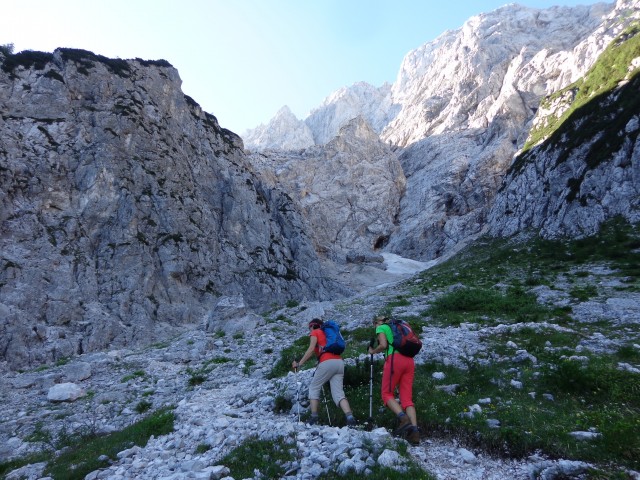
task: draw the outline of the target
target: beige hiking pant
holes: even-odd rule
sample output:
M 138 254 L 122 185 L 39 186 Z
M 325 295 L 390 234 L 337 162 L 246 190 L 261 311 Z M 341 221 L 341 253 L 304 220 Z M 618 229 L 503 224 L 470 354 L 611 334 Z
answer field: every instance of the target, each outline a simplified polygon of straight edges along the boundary
M 334 402 L 338 407 L 341 400 L 346 398 L 343 390 L 344 368 L 344 363 L 342 359 L 332 359 L 321 362 L 317 367 L 309 387 L 309 400 L 320 400 L 320 394 L 322 386 L 329 380 L 332 397 Z

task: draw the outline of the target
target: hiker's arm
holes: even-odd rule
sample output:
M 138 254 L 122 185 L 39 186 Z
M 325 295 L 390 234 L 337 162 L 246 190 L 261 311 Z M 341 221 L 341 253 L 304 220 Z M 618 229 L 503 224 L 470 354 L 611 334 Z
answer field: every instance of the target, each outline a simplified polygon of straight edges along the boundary
M 303 363 L 304 363 L 311 358 L 314 354 L 314 350 L 317 343 L 317 339 L 315 336 L 311 336 L 310 339 L 310 344 L 308 348 L 303 356 L 298 363 L 294 361 L 292 367 L 295 369 L 301 367 Z
M 381 332 L 377 335 L 378 341 L 378 346 L 375 348 L 369 347 L 369 350 L 368 348 L 370 354 L 374 354 L 386 351 L 388 347 L 388 342 L 385 334 Z

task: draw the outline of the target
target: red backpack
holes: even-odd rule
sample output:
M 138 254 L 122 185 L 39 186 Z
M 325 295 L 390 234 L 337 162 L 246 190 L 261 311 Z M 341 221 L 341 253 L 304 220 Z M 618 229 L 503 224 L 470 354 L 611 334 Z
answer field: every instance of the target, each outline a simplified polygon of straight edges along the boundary
M 407 357 L 414 357 L 422 349 L 422 343 L 420 339 L 412 330 L 408 323 L 399 319 L 392 319 L 389 323 L 393 336 L 392 346 L 394 350 Z

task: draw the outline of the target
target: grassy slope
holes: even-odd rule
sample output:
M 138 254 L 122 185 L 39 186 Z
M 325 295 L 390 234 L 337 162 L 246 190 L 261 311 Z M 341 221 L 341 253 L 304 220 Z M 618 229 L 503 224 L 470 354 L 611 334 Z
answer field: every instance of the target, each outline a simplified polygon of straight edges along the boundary
M 518 457 L 540 451 L 552 457 L 584 460 L 598 465 L 589 478 L 625 478 L 620 468 L 640 469 L 640 375 L 617 369 L 619 362 L 640 365 L 640 323 L 628 323 L 621 327 L 605 320 L 587 323 L 573 315 L 573 307 L 584 301 L 604 302 L 611 296 L 622 297 L 640 292 L 640 228 L 615 219 L 606 224 L 599 235 L 576 241 L 550 241 L 531 239 L 523 243 L 491 239 L 480 240 L 447 262 L 425 272 L 402 286 L 399 295 L 383 309 L 418 326 L 448 328 L 474 324 L 479 328 L 506 324 L 515 327 L 494 335 L 481 337 L 487 349 L 462 368 L 435 362 L 418 366 L 414 394 L 423 433 L 429 436 L 455 437 L 468 445 L 496 454 Z M 349 367 L 345 376 L 347 395 L 357 416 L 365 420 L 369 413 L 369 364 L 360 362 L 354 367 Z M 581 340 L 591 337 L 594 333 L 613 339 L 618 346 L 610 354 L 598 354 L 576 348 Z M 371 331 L 367 328 L 345 333 L 351 345 L 345 356 L 356 357 L 365 350 Z M 545 287 L 568 299 L 561 306 L 538 303 L 532 290 Z M 578 441 L 568 433 L 592 428 L 603 435 L 592 441 Z M 515 360 L 515 349 L 506 346 L 510 341 L 536 358 L 536 362 Z M 393 416 L 376 408 L 375 424 L 392 428 Z M 303 336 L 286 353 L 289 357 L 303 352 L 308 342 Z M 475 416 L 467 413 L 480 399 L 490 399 Z M 458 384 L 454 396 L 436 388 L 444 384 Z M 375 406 L 379 390 L 380 365 L 375 365 Z M 433 380 L 433 372 L 445 372 L 445 381 Z M 287 371 L 284 362 L 272 372 L 277 376 Z M 501 428 L 490 428 L 487 419 L 499 420 Z M 524 389 L 512 388 L 513 378 L 524 383 Z M 332 418 L 342 422 L 342 416 L 334 409 Z M 582 360 L 569 360 L 570 356 L 580 356 Z

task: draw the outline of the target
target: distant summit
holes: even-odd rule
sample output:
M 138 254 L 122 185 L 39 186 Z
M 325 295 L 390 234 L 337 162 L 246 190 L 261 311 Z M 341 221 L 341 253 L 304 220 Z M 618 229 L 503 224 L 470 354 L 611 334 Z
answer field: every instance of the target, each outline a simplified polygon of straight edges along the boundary
M 271 121 L 266 125 L 261 125 L 254 129 L 247 132 L 244 137 L 245 145 L 249 148 L 261 151 L 273 149 L 294 150 L 305 148 L 314 145 L 314 141 L 312 133 L 307 125 L 293 114 L 288 106 L 284 106 L 279 110 Z
M 261 151 L 274 149 L 285 150 L 293 150 L 318 145 L 324 145 L 337 135 L 341 128 L 356 117 L 362 117 L 378 135 L 400 109 L 391 106 L 391 85 L 386 83 L 378 88 L 364 82 L 359 82 L 350 86 L 339 89 L 326 98 L 320 106 L 312 111 L 306 119 L 299 121 L 287 106 L 279 110 L 269 123 L 247 131 L 243 137 L 246 147 L 252 150 Z

